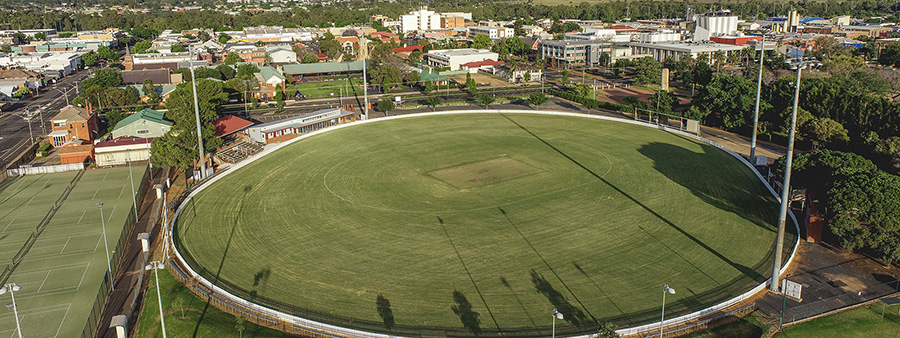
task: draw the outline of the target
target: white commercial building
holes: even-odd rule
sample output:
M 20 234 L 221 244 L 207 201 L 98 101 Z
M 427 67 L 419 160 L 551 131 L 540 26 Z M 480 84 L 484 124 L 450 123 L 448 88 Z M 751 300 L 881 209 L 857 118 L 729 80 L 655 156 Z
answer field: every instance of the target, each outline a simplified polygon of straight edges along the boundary
M 425 6 L 416 11 L 410 12 L 409 14 L 400 16 L 400 21 L 401 31 L 405 33 L 406 32 L 418 30 L 436 30 L 441 28 L 440 15 L 433 11 L 429 11 Z
M 46 77 L 53 78 L 66 76 L 73 73 L 83 65 L 81 57 L 86 52 L 32 52 L 30 53 L 25 53 L 7 54 L 0 57 L 0 67 L 11 69 L 12 68 L 20 68 L 42 73 Z
M 443 68 L 448 67 L 452 70 L 459 70 L 461 64 L 487 60 L 499 60 L 499 54 L 486 49 L 470 49 L 456 49 L 434 50 L 429 51 L 426 56 L 429 65 L 436 68 Z
M 617 34 L 616 30 L 608 29 L 586 28 L 583 32 L 569 33 L 565 33 L 566 39 L 577 40 L 596 40 L 606 42 L 613 42 L 626 43 L 631 41 L 631 36 L 627 34 Z
M 670 32 L 652 32 L 650 33 L 644 33 L 640 34 L 640 38 L 639 42 L 644 43 L 652 43 L 669 42 L 673 42 L 680 41 L 682 37 L 680 33 Z
M 512 28 L 501 27 L 491 26 L 474 26 L 468 28 L 468 35 L 471 39 L 480 34 L 486 35 L 492 39 L 499 39 L 513 37 L 514 35 L 514 29 Z
M 742 49 L 746 48 L 746 45 L 736 45 L 715 43 L 707 41 L 701 43 L 685 41 L 681 42 L 649 43 L 630 43 L 632 55 L 650 55 L 659 62 L 663 62 L 666 58 L 671 57 L 677 60 L 686 55 L 689 55 L 696 59 L 700 54 L 709 54 L 710 64 L 715 62 L 713 55 L 716 51 L 720 51 L 724 52 L 726 57 L 735 53 L 739 53 Z
M 694 35 L 694 41 L 697 42 L 708 40 L 712 36 L 733 35 L 737 30 L 738 17 L 730 14 L 732 13 L 726 10 L 713 13 L 698 15 Z

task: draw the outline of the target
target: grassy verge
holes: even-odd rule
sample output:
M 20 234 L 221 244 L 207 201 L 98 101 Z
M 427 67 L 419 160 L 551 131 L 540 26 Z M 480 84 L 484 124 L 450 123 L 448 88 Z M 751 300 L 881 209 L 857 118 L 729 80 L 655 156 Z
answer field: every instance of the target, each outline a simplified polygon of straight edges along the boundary
M 207 303 L 194 295 L 165 271 L 160 271 L 159 276 L 160 288 L 165 316 L 165 322 L 168 337 L 215 337 L 219 338 L 240 337 L 235 316 L 223 312 L 210 305 L 207 309 Z M 152 273 L 148 275 L 149 283 L 139 323 L 136 329 L 136 337 L 162 337 L 160 325 L 158 301 L 155 281 Z M 258 337 L 291 337 L 288 334 L 258 326 L 248 322 L 244 322 L 243 338 Z
M 785 327 L 783 332 L 774 336 L 780 338 L 795 338 L 808 337 L 819 338 L 842 337 L 900 337 L 900 315 L 898 315 L 898 306 L 885 306 L 885 315 L 882 319 L 882 302 L 876 302 L 869 305 L 831 315 L 793 326 Z

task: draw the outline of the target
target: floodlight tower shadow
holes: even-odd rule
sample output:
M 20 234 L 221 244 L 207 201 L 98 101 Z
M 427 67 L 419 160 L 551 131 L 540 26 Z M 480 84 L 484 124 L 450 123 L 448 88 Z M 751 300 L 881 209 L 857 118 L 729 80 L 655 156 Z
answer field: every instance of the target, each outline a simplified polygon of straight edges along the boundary
M 243 202 L 247 195 L 252 189 L 252 186 L 248 185 L 244 187 L 244 194 L 238 204 L 238 209 L 235 217 L 234 218 L 233 225 L 221 259 L 214 279 L 211 284 L 215 285 L 219 280 L 221 271 L 223 267 L 236 229 L 238 225 L 243 205 Z M 198 334 L 199 328 L 210 306 L 211 298 L 207 299 L 206 303 L 194 329 L 192 337 L 196 338 Z M 197 298 L 192 296 L 192 303 L 194 298 Z
M 749 277 L 756 279 L 760 274 L 748 267 L 736 263 L 723 255 L 708 245 L 689 233 L 624 191 L 583 165 L 579 162 L 537 135 L 505 114 L 499 114 L 504 117 L 512 123 L 561 155 L 571 162 L 610 187 L 640 207 L 701 247 L 718 258 Z

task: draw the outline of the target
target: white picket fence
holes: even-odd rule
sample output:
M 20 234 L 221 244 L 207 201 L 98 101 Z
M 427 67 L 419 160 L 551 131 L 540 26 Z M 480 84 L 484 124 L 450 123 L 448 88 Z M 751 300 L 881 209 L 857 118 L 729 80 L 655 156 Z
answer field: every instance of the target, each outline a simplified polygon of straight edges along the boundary
M 731 155 L 748 167 L 767 188 L 773 196 L 780 201 L 780 196 L 744 157 L 714 142 L 693 134 L 664 126 L 644 122 L 611 117 L 568 112 L 521 110 L 461 110 L 459 111 L 450 111 L 401 115 L 343 124 L 311 132 L 269 148 L 248 158 L 223 173 L 211 178 L 189 194 L 179 206 L 171 222 L 174 224 L 187 202 L 204 189 L 223 177 L 281 148 L 309 137 L 322 133 L 359 124 L 435 115 L 516 113 L 564 116 L 599 119 L 645 126 L 679 134 L 711 145 Z M 175 254 L 175 258 L 181 266 L 187 267 L 187 273 L 192 279 L 205 286 L 222 299 L 255 311 L 258 313 L 290 323 L 299 328 L 303 328 L 314 334 L 320 335 L 324 333 L 337 337 L 385 338 L 397 336 L 374 333 L 322 323 L 285 313 L 253 303 L 230 293 L 216 286 L 191 268 L 171 240 L 172 227 L 169 227 L 169 244 Z M 772 278 L 731 299 L 698 311 L 666 320 L 662 323 L 655 322 L 635 327 L 619 329 L 615 332 L 623 336 L 634 335 L 658 330 L 662 327 L 673 327 L 721 313 L 765 290 Z M 788 261 L 782 266 L 781 275 L 789 268 L 795 257 L 799 242 L 798 236 Z M 799 225 L 792 213 L 788 213 L 793 221 L 797 233 L 799 233 Z M 574 336 L 574 338 L 596 338 L 596 334 Z

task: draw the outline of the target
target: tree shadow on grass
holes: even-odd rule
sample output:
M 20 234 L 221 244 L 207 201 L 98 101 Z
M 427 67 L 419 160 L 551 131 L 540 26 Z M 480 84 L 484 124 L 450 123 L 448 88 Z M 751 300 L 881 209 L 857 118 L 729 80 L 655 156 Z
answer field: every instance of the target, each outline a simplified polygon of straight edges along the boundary
M 752 212 L 747 208 L 755 204 L 775 203 L 774 198 L 761 189 L 753 189 L 748 186 L 747 181 L 741 179 L 721 180 L 710 180 L 710 175 L 715 175 L 715 170 L 722 170 L 727 168 L 711 168 L 709 162 L 701 159 L 708 156 L 711 151 L 718 151 L 707 145 L 702 145 L 703 153 L 698 153 L 673 144 L 654 142 L 643 146 L 638 150 L 641 154 L 654 161 L 654 168 L 669 179 L 687 189 L 705 202 L 718 208 L 735 214 L 773 233 L 776 229 L 772 220 L 767 220 Z M 756 177 L 749 179 L 756 184 Z
M 380 292 L 376 299 L 376 310 L 388 330 L 390 330 L 394 327 L 395 321 L 390 302 L 388 299 L 384 298 Z
M 603 296 L 605 298 L 622 314 L 626 314 L 599 285 L 577 262 L 573 262 L 574 267 L 586 278 L 588 279 Z
M 564 319 L 569 322 L 578 327 L 581 327 L 590 323 L 583 311 L 573 305 L 558 291 L 554 288 L 550 282 L 546 280 L 543 276 L 534 270 L 531 270 L 530 275 L 531 273 L 532 282 L 537 291 L 546 297 L 551 304 L 561 313 L 564 315 Z
M 458 291 L 454 291 L 452 295 L 455 303 L 456 304 L 451 306 L 452 311 L 459 316 L 460 320 L 466 329 L 472 331 L 475 336 L 478 336 L 481 331 L 480 324 L 479 313 L 473 310 L 473 306 L 462 293 Z

